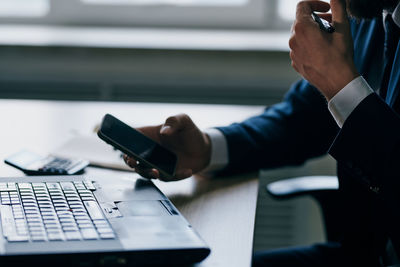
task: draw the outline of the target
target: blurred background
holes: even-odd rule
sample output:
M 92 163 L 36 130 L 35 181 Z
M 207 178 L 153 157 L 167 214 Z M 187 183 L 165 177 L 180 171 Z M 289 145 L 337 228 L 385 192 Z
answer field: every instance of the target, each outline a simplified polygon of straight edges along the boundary
M 294 18 L 297 0 L 0 0 L 0 98 L 21 99 L 78 100 L 140 102 L 193 103 L 254 105 L 269 105 L 280 101 L 292 82 L 299 78 L 290 65 L 288 42 L 291 24 Z M 324 239 L 318 207 L 314 201 L 308 198 L 280 203 L 271 199 L 265 194 L 264 185 L 274 179 L 293 176 L 297 173 L 289 169 L 268 175 L 261 176 L 254 246 L 255 250 L 310 243 Z M 329 157 L 306 165 L 303 174 L 334 174 L 334 163 Z
M 294 17 L 297 0 L 0 0 L 0 98 L 26 98 L 84 100 L 139 101 L 239 104 L 260 105 L 271 104 L 279 101 L 292 82 L 299 78 L 289 65 L 288 46 L 289 30 Z

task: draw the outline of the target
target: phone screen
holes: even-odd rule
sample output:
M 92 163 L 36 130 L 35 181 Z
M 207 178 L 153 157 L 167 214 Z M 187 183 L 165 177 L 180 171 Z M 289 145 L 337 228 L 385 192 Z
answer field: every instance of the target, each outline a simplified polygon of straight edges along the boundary
M 100 138 L 104 139 L 104 135 L 108 140 L 105 140 L 113 145 L 118 149 L 127 154 L 135 157 L 140 161 L 142 159 L 151 164 L 158 169 L 165 172 L 169 175 L 173 176 L 175 170 L 177 159 L 176 155 L 172 152 L 163 147 L 151 139 L 109 114 L 106 114 L 103 120 L 99 133 Z

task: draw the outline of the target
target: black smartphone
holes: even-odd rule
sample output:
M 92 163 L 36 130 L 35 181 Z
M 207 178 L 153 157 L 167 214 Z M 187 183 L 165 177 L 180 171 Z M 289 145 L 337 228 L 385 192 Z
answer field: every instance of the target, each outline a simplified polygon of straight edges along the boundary
M 143 168 L 154 168 L 158 170 L 163 177 L 172 178 L 175 174 L 177 160 L 177 156 L 172 152 L 162 146 L 150 138 L 124 123 L 110 114 L 106 114 L 103 119 L 100 128 L 97 133 L 100 138 L 117 149 L 130 156 L 135 158 Z

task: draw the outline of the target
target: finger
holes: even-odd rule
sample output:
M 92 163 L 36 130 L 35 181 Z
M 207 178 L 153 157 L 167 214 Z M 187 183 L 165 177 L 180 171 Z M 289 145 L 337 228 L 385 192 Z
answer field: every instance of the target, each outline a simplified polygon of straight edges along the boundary
M 346 8 L 346 4 L 344 0 L 330 0 L 332 12 L 332 18 L 333 22 L 338 23 L 344 23 L 348 21 L 348 16 Z
M 176 173 L 175 175 L 176 179 L 182 179 L 187 178 L 191 176 L 192 176 L 193 173 L 191 169 L 183 169 L 185 170 L 181 170 L 177 172 Z
M 312 19 L 311 14 L 313 11 L 322 12 L 328 12 L 330 9 L 330 4 L 322 1 L 302 1 L 297 4 L 296 17 L 297 20 L 302 20 L 305 18 L 313 20 Z
M 124 161 L 127 165 L 128 163 L 129 157 L 125 154 L 124 153 L 123 158 Z
M 135 171 L 141 176 L 145 178 L 152 179 L 156 179 L 160 177 L 158 170 L 154 169 L 147 169 L 135 168 Z
M 292 61 L 293 61 L 299 64 L 307 61 L 308 57 L 309 57 L 308 54 L 303 52 L 301 47 L 297 46 L 295 46 L 294 49 L 291 49 L 289 55 Z
M 295 36 L 293 35 L 289 40 L 289 47 L 291 50 L 295 50 L 297 48 L 297 44 Z
M 160 175 L 159 180 L 166 182 L 176 181 L 190 177 L 194 174 L 193 173 L 191 169 L 186 169 L 184 170 L 180 170 L 179 172 L 175 173 L 175 176 L 171 178 L 172 177 L 165 177 L 161 176 Z
M 157 125 L 159 126 L 149 126 L 137 128 L 138 132 L 139 131 L 148 137 L 156 141 L 160 140 L 159 139 L 158 134 L 162 125 Z
M 302 75 L 303 75 L 303 71 L 304 71 L 302 67 L 301 61 L 297 60 L 299 59 L 297 58 L 295 53 L 291 50 L 290 52 L 290 56 L 291 60 L 292 60 L 291 65 L 294 69 L 297 72 Z
M 173 116 L 169 117 L 161 128 L 160 130 L 160 134 L 165 135 L 169 135 L 175 132 L 182 130 L 192 123 L 192 122 L 189 116 L 185 114 L 180 114 Z
M 297 72 L 299 73 L 299 69 L 294 61 L 292 61 L 291 64 L 292 68 Z
M 329 22 L 332 23 L 332 14 L 328 13 L 319 13 L 318 16 L 323 19 L 324 19 Z
M 125 161 L 127 165 L 131 167 L 131 168 L 135 168 L 139 165 L 137 160 L 133 158 L 127 156 Z

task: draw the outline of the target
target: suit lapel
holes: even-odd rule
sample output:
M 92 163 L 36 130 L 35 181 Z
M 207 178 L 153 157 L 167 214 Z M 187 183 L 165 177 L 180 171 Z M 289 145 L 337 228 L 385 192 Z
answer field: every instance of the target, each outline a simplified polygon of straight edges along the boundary
M 389 82 L 386 100 L 387 103 L 393 108 L 397 98 L 398 98 L 399 94 L 400 86 L 400 42 L 399 42 L 394 60 Z
M 368 75 L 368 71 L 371 70 L 371 66 L 375 66 L 377 64 L 372 59 L 374 54 L 380 51 L 379 46 L 379 42 L 383 42 L 384 35 L 382 19 L 378 18 L 370 21 L 362 21 L 359 27 L 358 34 L 356 35 L 354 40 L 355 44 L 355 52 L 356 50 L 354 61 L 361 75 L 363 75 L 368 81 Z M 397 49 L 387 90 L 387 93 L 385 101 L 392 107 L 394 106 L 399 95 L 400 91 L 400 41 L 397 48 Z
M 371 66 L 376 63 L 372 62 L 372 55 L 374 55 L 377 51 L 378 42 L 382 42 L 383 34 L 383 26 L 380 18 L 372 20 L 368 21 L 364 20 L 360 23 L 358 33 L 355 37 L 354 41 L 355 45 L 354 49 L 356 51 L 354 60 L 357 67 L 361 75 L 365 76 L 366 74 L 368 77 L 368 72 Z

